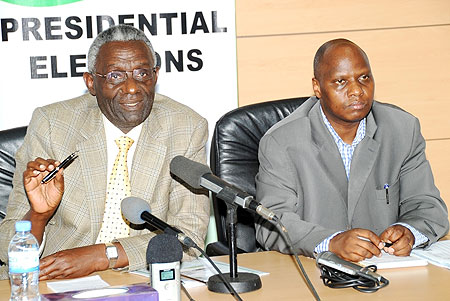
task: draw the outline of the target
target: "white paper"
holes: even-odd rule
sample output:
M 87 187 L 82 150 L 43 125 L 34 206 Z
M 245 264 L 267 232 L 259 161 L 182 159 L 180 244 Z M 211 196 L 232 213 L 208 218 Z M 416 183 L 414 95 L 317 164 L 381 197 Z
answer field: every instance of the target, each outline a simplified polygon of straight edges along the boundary
M 382 256 L 380 257 L 373 256 L 372 258 L 361 261 L 360 264 L 364 266 L 372 265 L 376 265 L 378 269 L 399 268 L 417 266 L 425 266 L 428 264 L 427 260 L 414 256 L 399 256 L 391 255 L 383 251 L 382 252 Z
M 51 289 L 53 292 L 57 293 L 70 291 L 74 291 L 92 289 L 96 289 L 103 288 L 111 286 L 98 275 L 94 275 L 96 276 L 91 276 L 68 280 L 55 281 L 47 282 L 47 287 Z
M 450 240 L 446 240 L 444 241 L 440 241 L 433 244 L 427 249 L 414 249 L 412 252 L 413 255 L 426 259 L 429 263 L 450 269 Z

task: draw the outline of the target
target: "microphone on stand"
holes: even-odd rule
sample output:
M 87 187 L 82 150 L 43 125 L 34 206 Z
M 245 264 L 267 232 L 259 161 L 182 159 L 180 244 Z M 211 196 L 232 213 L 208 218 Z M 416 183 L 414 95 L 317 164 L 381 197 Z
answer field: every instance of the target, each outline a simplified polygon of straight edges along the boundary
M 258 214 L 269 220 L 277 221 L 278 219 L 274 213 L 254 200 L 252 196 L 236 187 L 213 175 L 209 167 L 200 163 L 191 160 L 182 156 L 175 156 L 170 163 L 170 172 L 185 182 L 190 186 L 198 189 L 203 187 L 217 194 L 217 198 L 224 200 L 227 204 L 227 229 L 229 240 L 229 250 L 230 273 L 225 275 L 217 275 L 211 276 L 208 280 L 208 290 L 215 292 L 227 293 L 228 281 L 238 293 L 252 291 L 262 288 L 262 283 L 260 277 L 256 274 L 243 272 L 238 274 L 236 243 L 236 233 L 237 213 L 236 215 L 237 206 L 252 210 Z
M 156 237 L 163 235 L 170 235 L 175 238 L 184 245 L 190 248 L 196 248 L 210 263 L 218 273 L 217 276 L 221 279 L 232 296 L 238 301 L 242 301 L 239 295 L 222 273 L 215 263 L 210 258 L 194 241 L 180 230 L 166 223 L 150 213 L 151 210 L 148 203 L 142 199 L 135 197 L 127 197 L 122 200 L 121 205 L 121 210 L 124 217 L 132 223 L 137 225 L 146 223 L 153 227 L 154 227 L 165 232 L 165 234 L 161 234 L 156 236 L 151 239 L 152 240 Z M 147 261 L 149 261 L 149 252 L 147 248 Z M 150 248 L 150 241 L 149 246 Z
M 182 156 L 175 156 L 170 163 L 170 172 L 185 182 L 190 186 L 197 189 L 205 188 L 217 194 L 217 197 L 227 202 L 255 212 L 266 219 L 275 221 L 278 219 L 275 213 L 261 205 L 260 203 L 254 200 L 253 196 L 214 175 L 208 166 L 191 160 Z
M 150 277 L 150 285 L 159 293 L 159 300 L 164 301 L 181 301 L 180 262 L 183 255 L 182 246 L 176 237 L 168 234 L 159 234 L 150 239 L 146 254 L 147 263 L 149 267 Z
M 148 203 L 142 199 L 137 197 L 127 197 L 122 200 L 121 205 L 121 210 L 124 217 L 129 221 L 134 224 L 138 225 L 142 224 L 147 223 L 156 228 L 168 234 L 175 236 L 180 242 L 188 247 L 194 247 L 195 243 L 192 239 L 187 236 L 180 230 L 168 224 L 157 217 L 150 213 L 151 211 L 150 207 Z
M 200 163 L 191 160 L 182 156 L 175 156 L 170 163 L 170 172 L 194 188 L 205 188 L 217 194 L 216 196 L 226 202 L 227 206 L 227 224 L 229 236 L 230 262 L 230 274 L 227 279 L 233 284 L 238 292 L 246 292 L 258 289 L 262 286 L 260 279 L 257 275 L 249 273 L 241 273 L 238 278 L 237 267 L 236 238 L 235 233 L 236 212 L 234 207 L 239 206 L 243 208 L 252 210 L 267 220 L 279 227 L 280 233 L 284 238 L 291 249 L 306 281 L 316 300 L 320 299 L 314 287 L 308 277 L 293 246 L 286 229 L 282 224 L 280 219 L 270 210 L 258 202 L 254 200 L 253 196 L 226 182 L 213 174 L 209 167 Z M 208 289 L 220 292 L 225 290 L 219 279 L 212 276 L 208 281 Z

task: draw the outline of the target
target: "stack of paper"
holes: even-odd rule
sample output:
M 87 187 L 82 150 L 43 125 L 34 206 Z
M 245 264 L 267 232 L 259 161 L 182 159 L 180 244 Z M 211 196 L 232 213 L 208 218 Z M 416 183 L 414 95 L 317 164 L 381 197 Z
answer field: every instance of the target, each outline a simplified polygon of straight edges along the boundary
M 412 252 L 413 255 L 427 260 L 428 262 L 432 264 L 450 269 L 450 240 L 446 240 L 444 241 L 440 241 L 433 244 L 427 249 L 414 249 Z
M 428 264 L 427 260 L 414 256 L 398 256 L 387 254 L 389 253 L 382 252 L 382 257 L 373 257 L 369 259 L 366 259 L 360 262 L 361 265 L 366 266 L 372 265 L 376 265 L 378 269 L 398 268 L 418 266 L 425 266 Z

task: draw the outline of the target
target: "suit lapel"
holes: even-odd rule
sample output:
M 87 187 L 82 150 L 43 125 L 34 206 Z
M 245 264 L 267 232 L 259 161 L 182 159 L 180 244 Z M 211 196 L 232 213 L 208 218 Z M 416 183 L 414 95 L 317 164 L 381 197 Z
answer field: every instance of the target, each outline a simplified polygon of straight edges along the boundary
M 355 208 L 359 200 L 366 183 L 375 163 L 379 149 L 379 143 L 373 139 L 377 127 L 371 111 L 367 117 L 366 136 L 357 147 L 353 155 L 350 172 L 350 175 L 348 189 L 348 216 L 349 222 L 351 222 Z
M 151 203 L 156 185 L 166 158 L 167 146 L 160 141 L 160 137 L 164 135 L 164 130 L 161 126 L 159 114 L 158 113 L 157 104 L 155 103 L 151 113 L 143 125 L 134 156 L 131 171 L 131 193 L 132 195 L 143 199 L 150 203 Z
M 84 125 L 80 131 L 82 138 L 77 146 L 80 152 L 81 172 L 86 188 L 85 194 L 89 208 L 91 223 L 91 241 L 95 241 L 100 230 L 103 218 L 106 192 L 107 166 L 106 138 L 104 130 L 102 116 L 100 110 L 98 108 L 89 108 Z
M 328 130 L 322 120 L 319 105 L 319 101 L 311 111 L 310 115 L 312 140 L 315 144 L 318 150 L 318 161 L 321 165 L 326 179 L 321 179 L 330 182 L 337 192 L 340 199 L 344 206 L 347 206 L 347 180 L 343 163 L 336 145 Z

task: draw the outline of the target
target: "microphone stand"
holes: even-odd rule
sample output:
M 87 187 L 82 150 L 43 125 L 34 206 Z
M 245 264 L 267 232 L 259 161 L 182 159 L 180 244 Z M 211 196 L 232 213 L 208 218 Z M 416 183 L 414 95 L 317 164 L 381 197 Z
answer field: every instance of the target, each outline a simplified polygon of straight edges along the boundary
M 236 235 L 237 213 L 237 204 L 225 202 L 227 207 L 227 230 L 228 238 L 229 256 L 230 270 L 229 274 L 224 274 L 224 276 L 238 293 L 243 293 L 256 290 L 262 287 L 262 284 L 260 278 L 257 274 L 249 273 L 242 273 L 238 274 Z M 207 286 L 210 291 L 222 293 L 228 293 L 229 291 L 224 282 L 220 279 L 219 275 L 213 275 L 208 280 Z

